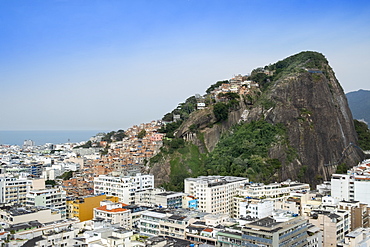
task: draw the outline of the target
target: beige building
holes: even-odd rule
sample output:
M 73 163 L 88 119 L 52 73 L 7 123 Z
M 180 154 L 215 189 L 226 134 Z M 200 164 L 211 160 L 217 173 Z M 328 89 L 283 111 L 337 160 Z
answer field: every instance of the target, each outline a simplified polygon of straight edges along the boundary
M 349 212 L 344 210 L 338 210 L 334 212 L 328 211 L 319 210 L 315 210 L 311 212 L 311 216 L 308 221 L 323 231 L 323 247 L 336 246 L 340 242 L 344 240 L 345 235 L 347 235 L 350 231 L 350 225 L 351 225 Z
M 345 236 L 344 243 L 341 243 L 337 246 L 348 247 L 365 247 L 370 246 L 370 229 L 368 228 L 359 228 L 351 232 Z
M 198 210 L 209 213 L 218 214 L 225 214 L 232 215 L 233 197 L 237 195 L 239 190 L 244 184 L 249 182 L 248 178 L 241 177 L 223 176 L 201 176 L 197 178 L 186 178 L 184 182 L 184 189 L 186 193 L 195 197 L 198 199 Z
M 351 230 L 353 231 L 358 228 L 367 228 L 370 226 L 369 223 L 369 213 L 370 209 L 367 204 L 360 203 L 359 201 L 342 201 L 340 202 L 339 203 L 339 209 L 346 210 L 350 211 L 351 223 Z

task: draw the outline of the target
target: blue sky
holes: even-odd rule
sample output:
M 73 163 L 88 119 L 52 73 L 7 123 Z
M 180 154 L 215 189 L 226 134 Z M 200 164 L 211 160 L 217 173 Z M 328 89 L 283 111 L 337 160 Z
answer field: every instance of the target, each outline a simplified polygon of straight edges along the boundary
M 1 115 L 0 130 L 110 130 L 125 129 L 133 125 L 159 118 L 195 93 L 203 94 L 208 87 L 216 81 L 230 78 L 235 74 L 247 74 L 253 69 L 279 60 L 304 50 L 321 51 L 328 59 L 345 92 L 369 88 L 368 71 L 370 52 L 370 3 L 366 1 L 320 1 L 290 0 L 286 1 L 240 0 L 217 1 L 193 0 L 144 1 L 76 0 L 26 0 L 12 1 L 0 0 L 0 55 Z

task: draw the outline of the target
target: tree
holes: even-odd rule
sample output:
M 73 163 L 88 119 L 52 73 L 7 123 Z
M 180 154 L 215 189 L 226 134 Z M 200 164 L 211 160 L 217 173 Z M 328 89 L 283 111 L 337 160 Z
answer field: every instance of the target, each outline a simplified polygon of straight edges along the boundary
M 355 129 L 357 133 L 358 137 L 358 143 L 360 147 L 364 150 L 370 150 L 370 131 L 366 123 L 356 120 L 354 120 Z
M 45 185 L 51 185 L 53 188 L 56 184 L 56 181 L 54 180 L 46 180 L 45 183 Z
M 228 117 L 228 109 L 227 105 L 221 102 L 219 102 L 214 105 L 213 112 L 215 116 L 217 121 L 222 121 L 227 119 Z
M 145 129 L 142 129 L 138 134 L 137 138 L 141 139 L 145 137 L 146 135 L 146 133 Z
M 115 133 L 115 131 L 112 131 L 108 133 L 103 137 L 102 136 L 102 141 L 106 141 L 107 143 L 111 143 L 112 141 L 112 137 Z
M 84 144 L 79 146 L 74 147 L 74 149 L 81 148 L 88 148 L 92 147 L 92 143 L 90 140 L 88 141 Z
M 218 81 L 214 84 L 209 87 L 206 91 L 207 94 L 208 92 L 208 94 L 214 90 L 214 89 L 219 87 L 221 85 L 225 83 L 226 84 L 230 83 L 229 82 L 228 80 L 223 80 L 225 81 Z
M 123 138 L 127 136 L 125 132 L 126 131 L 119 129 L 121 130 L 119 130 L 115 133 L 113 137 L 115 141 L 122 141 Z
M 162 119 L 164 121 L 169 122 L 173 121 L 173 114 L 171 113 L 166 113 Z
M 73 176 L 73 171 L 66 171 L 68 172 L 64 172 L 61 176 L 56 177 L 58 178 L 62 178 L 64 180 L 68 180 L 72 178 Z

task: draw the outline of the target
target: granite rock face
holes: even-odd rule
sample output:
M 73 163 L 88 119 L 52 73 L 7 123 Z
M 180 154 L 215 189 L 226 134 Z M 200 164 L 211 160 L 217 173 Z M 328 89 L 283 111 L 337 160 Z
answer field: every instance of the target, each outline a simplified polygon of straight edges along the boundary
M 212 111 L 212 107 L 192 113 L 189 119 L 183 123 L 177 131 L 176 136 L 191 142 L 199 147 L 201 153 L 211 152 L 217 144 L 222 134 L 230 129 L 234 125 L 241 122 L 248 122 L 263 119 L 272 124 L 281 124 L 285 126 L 288 143 L 275 145 L 268 150 L 270 158 L 280 160 L 282 166 L 277 176 L 280 180 L 291 179 L 309 183 L 313 186 L 325 180 L 330 179 L 330 175 L 335 172 L 338 165 L 343 163 L 350 167 L 355 165 L 364 158 L 363 153 L 357 146 L 357 135 L 354 127 L 352 115 L 345 95 L 332 69 L 323 55 L 313 52 L 306 52 L 303 57 L 320 57 L 313 63 L 309 59 L 302 62 L 296 59 L 302 59 L 299 54 L 284 60 L 284 72 L 274 78 L 269 82 L 269 86 L 262 91 L 258 92 L 259 99 L 252 104 L 242 100 L 238 108 L 230 112 L 227 120 L 217 124 Z M 160 170 L 167 171 L 166 175 L 162 172 L 157 184 L 169 181 L 171 156 L 154 165 L 152 171 Z M 188 130 L 191 125 L 197 126 L 201 135 L 196 135 Z M 316 68 L 306 67 L 313 64 Z M 289 156 L 288 148 L 291 152 Z
M 267 94 L 268 98 L 276 105 L 262 116 L 269 122 L 274 123 L 283 123 L 286 127 L 290 145 L 297 151 L 297 158 L 290 162 L 282 157 L 279 151 L 270 150 L 270 157 L 283 159 L 283 164 L 281 174 L 281 179 L 298 179 L 298 174 L 303 172 L 303 181 L 312 184 L 316 184 L 323 179 L 330 179 L 330 175 L 335 172 L 337 164 L 344 163 L 350 166 L 356 165 L 363 157 L 362 152 L 352 144 L 357 144 L 357 135 L 354 127 L 352 115 L 347 102 L 345 95 L 332 70 L 326 63 L 323 66 L 327 74 L 306 72 L 293 76 L 289 76 L 283 79 L 276 81 Z M 248 119 L 255 119 L 260 117 L 260 111 L 252 108 Z

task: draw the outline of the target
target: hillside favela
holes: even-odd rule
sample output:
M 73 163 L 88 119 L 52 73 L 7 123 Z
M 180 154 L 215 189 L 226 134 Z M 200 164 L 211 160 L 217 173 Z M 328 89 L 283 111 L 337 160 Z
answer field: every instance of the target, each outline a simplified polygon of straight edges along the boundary
M 0 201 L 1 245 L 12 247 L 30 246 L 121 247 L 164 246 L 228 247 L 243 246 L 340 246 L 345 247 L 370 246 L 370 152 L 370 133 L 363 116 L 355 117 L 357 93 L 366 94 L 365 89 L 346 96 L 325 56 L 315 51 L 304 51 L 261 67 L 218 81 L 208 87 L 203 94 L 195 94 L 178 104 L 173 110 L 146 123 L 138 123 L 129 128 L 100 133 L 82 142 L 50 143 L 37 146 L 33 140 L 25 140 L 23 145 L 0 145 Z

